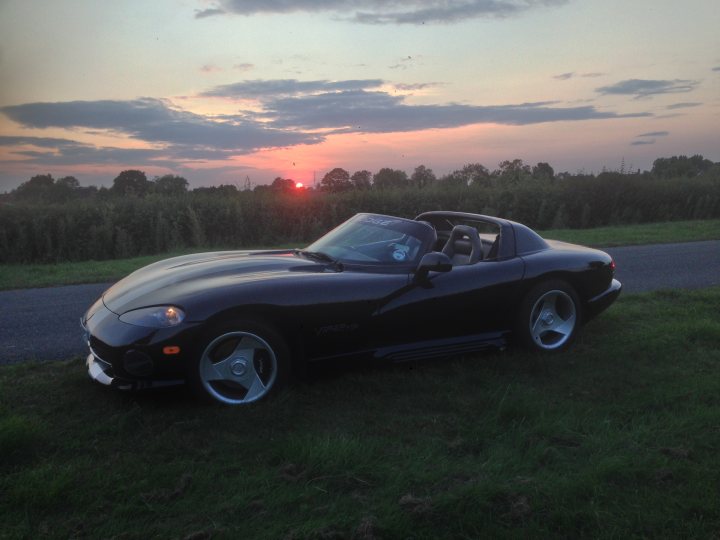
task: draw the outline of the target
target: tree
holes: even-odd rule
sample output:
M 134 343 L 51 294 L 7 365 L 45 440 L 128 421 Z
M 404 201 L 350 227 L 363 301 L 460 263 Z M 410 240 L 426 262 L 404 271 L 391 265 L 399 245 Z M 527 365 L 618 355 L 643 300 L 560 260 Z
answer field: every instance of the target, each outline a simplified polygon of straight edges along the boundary
M 116 195 L 127 196 L 136 196 L 143 197 L 152 189 L 153 185 L 147 178 L 144 172 L 137 170 L 124 170 L 113 181 L 113 185 L 111 189 L 112 193 Z
M 654 161 L 651 173 L 657 178 L 695 177 L 707 171 L 713 167 L 713 162 L 705 158 L 701 155 L 694 155 L 689 158 L 686 156 L 683 155 L 679 156 L 673 156 L 669 158 L 659 158 Z
M 184 177 L 172 175 L 164 175 L 164 176 L 154 178 L 154 192 L 164 195 L 179 195 L 187 193 L 189 183 Z
M 350 179 L 355 189 L 363 190 L 371 188 L 372 172 L 365 170 L 360 170 L 362 171 L 357 171 L 352 175 Z
M 231 184 L 222 184 L 218 186 L 199 187 L 192 190 L 193 193 L 213 195 L 220 195 L 226 197 L 231 197 L 238 193 L 238 190 L 236 186 Z
M 274 191 L 287 193 L 295 190 L 296 181 L 289 179 L 284 179 L 280 177 L 276 177 L 272 183 L 270 187 Z
M 548 163 L 540 162 L 532 168 L 532 177 L 537 180 L 550 180 L 554 179 L 554 170 Z
M 401 170 L 396 170 L 389 168 L 383 168 L 373 176 L 373 188 L 384 189 L 400 187 L 405 187 L 408 182 L 407 174 Z
M 62 188 L 70 190 L 76 190 L 80 188 L 79 181 L 73 176 L 64 176 L 66 177 L 59 178 L 56 182 L 56 186 L 62 186 Z
M 53 201 L 56 195 L 55 182 L 51 174 L 33 176 L 29 181 L 23 183 L 12 192 L 15 198 L 22 200 L 27 200 L 49 202 Z
M 433 184 L 437 179 L 432 169 L 427 168 L 423 165 L 419 165 L 414 171 L 410 178 L 410 184 L 416 187 L 421 188 L 427 187 Z
M 321 189 L 332 192 L 336 192 L 345 191 L 354 187 L 350 180 L 350 176 L 348 172 L 341 168 L 335 168 L 324 175 L 320 185 Z
M 448 182 L 452 185 L 462 186 L 487 187 L 491 186 L 491 178 L 489 170 L 480 163 L 472 163 L 464 166 L 462 169 L 453 171 L 451 174 L 444 178 L 444 182 Z
M 492 175 L 500 180 L 500 181 L 510 183 L 517 183 L 532 177 L 532 171 L 529 165 L 524 164 L 521 159 L 515 159 L 511 161 L 509 160 L 504 161 L 499 164 L 499 169 L 493 172 Z
M 80 188 L 79 181 L 73 176 L 67 176 L 57 179 L 53 189 L 55 200 L 59 202 L 65 202 L 71 199 L 80 197 L 80 196 L 89 194 L 89 190 L 84 190 Z
M 54 180 L 51 174 L 46 174 L 42 175 L 37 175 L 22 184 L 15 190 L 10 193 L 11 197 L 20 200 L 25 200 L 39 202 L 50 202 L 61 203 L 73 199 L 86 198 L 95 195 L 98 191 L 96 186 L 81 187 L 78 180 L 73 176 L 67 176 Z

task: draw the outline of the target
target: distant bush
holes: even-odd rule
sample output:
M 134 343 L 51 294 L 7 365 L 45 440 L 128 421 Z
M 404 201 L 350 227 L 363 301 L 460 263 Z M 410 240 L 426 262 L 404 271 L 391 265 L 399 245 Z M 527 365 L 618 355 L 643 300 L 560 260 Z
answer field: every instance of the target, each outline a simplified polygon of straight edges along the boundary
M 437 181 L 423 188 L 413 184 L 382 189 L 356 189 L 333 193 L 324 191 L 245 191 L 212 189 L 174 194 L 153 193 L 143 197 L 95 197 L 59 202 L 16 200 L 0 205 L 0 263 L 48 262 L 119 258 L 189 247 L 244 247 L 292 242 L 303 245 L 358 212 L 384 213 L 411 218 L 424 211 L 441 209 L 495 215 L 521 222 L 536 228 L 583 228 L 621 224 L 720 217 L 720 174 L 716 172 L 690 178 L 659 179 L 647 174 L 602 173 L 598 176 L 579 176 L 550 180 L 527 179 L 519 182 L 487 184 Z

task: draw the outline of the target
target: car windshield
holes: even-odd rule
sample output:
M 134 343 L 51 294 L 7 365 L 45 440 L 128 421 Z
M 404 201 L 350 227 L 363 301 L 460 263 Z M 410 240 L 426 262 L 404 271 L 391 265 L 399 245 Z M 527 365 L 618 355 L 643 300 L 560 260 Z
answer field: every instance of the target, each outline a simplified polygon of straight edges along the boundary
M 358 214 L 333 230 L 306 248 L 305 253 L 323 254 L 345 263 L 404 265 L 417 262 L 432 243 L 433 231 L 428 225 L 414 221 L 380 215 Z

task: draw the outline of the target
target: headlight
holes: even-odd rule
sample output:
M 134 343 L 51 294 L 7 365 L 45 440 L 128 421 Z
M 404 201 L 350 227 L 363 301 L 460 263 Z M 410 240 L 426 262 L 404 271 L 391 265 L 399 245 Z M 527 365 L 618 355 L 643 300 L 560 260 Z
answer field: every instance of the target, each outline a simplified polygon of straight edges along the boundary
M 181 323 L 185 319 L 185 314 L 180 308 L 173 306 L 157 306 L 155 307 L 145 308 L 129 311 L 120 316 L 120 321 L 130 324 L 144 327 L 157 328 L 162 328 L 175 326 Z

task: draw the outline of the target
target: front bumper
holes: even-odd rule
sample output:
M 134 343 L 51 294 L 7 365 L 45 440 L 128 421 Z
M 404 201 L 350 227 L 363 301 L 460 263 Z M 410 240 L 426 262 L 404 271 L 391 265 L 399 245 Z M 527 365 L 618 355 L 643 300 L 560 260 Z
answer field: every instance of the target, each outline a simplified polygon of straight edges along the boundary
M 585 307 L 585 321 L 590 320 L 608 308 L 617 298 L 620 294 L 622 289 L 622 284 L 616 279 L 612 279 L 610 286 L 605 291 L 588 301 Z
M 181 340 L 177 334 L 184 329 L 151 329 L 130 325 L 119 320 L 117 316 L 100 303 L 94 306 L 80 322 L 84 332 L 89 351 L 86 361 L 87 370 L 91 379 L 103 385 L 123 390 L 136 390 L 163 387 L 185 383 L 184 355 L 168 356 L 162 354 L 162 347 L 170 342 L 176 346 Z
M 92 350 L 86 359 L 86 364 L 90 378 L 100 384 L 113 387 L 120 390 L 130 391 L 179 385 L 186 383 L 184 379 L 173 379 L 163 380 L 141 379 L 136 380 L 122 379 L 114 376 L 112 365 L 95 355 Z

